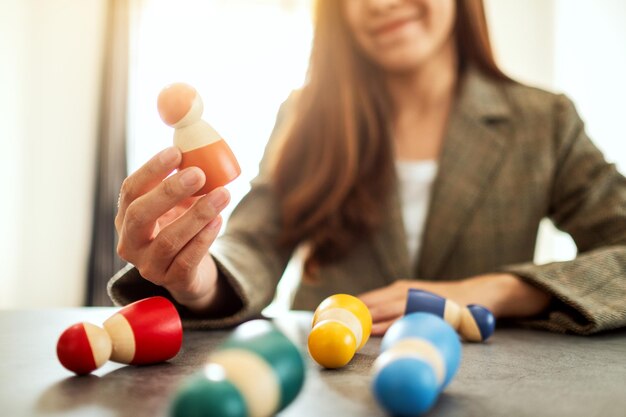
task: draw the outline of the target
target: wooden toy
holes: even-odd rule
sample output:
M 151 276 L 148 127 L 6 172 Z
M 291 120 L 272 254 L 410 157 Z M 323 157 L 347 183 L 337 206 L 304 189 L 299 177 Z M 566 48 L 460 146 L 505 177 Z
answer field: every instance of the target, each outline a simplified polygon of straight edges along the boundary
M 175 356 L 180 350 L 182 343 L 182 325 L 180 317 L 174 305 L 167 299 L 163 297 L 150 297 L 127 305 L 104 322 L 104 327 L 112 341 L 112 349 L 111 360 L 122 363 L 136 365 L 152 364 L 168 360 Z
M 112 344 L 108 334 L 101 328 L 89 323 L 77 323 L 64 331 L 61 335 L 57 343 L 57 356 L 62 365 L 67 369 L 79 375 L 84 375 L 89 373 L 100 367 L 109 359 L 112 349 Z
M 465 340 L 472 342 L 481 342 L 485 341 L 494 333 L 495 327 L 495 319 L 490 310 L 482 306 L 474 304 L 471 304 L 462 310 L 462 316 L 459 328 L 459 332 Z
M 170 416 L 177 417 L 248 417 L 248 412 L 245 400 L 235 385 L 226 379 L 226 371 L 221 365 L 213 364 L 207 364 L 202 372 L 190 378 L 180 387 L 170 410 Z
M 270 322 L 262 320 L 255 320 L 239 326 L 227 341 L 209 357 L 209 362 L 201 373 L 188 380 L 179 390 L 172 404 L 171 415 L 177 417 L 201 416 L 228 417 L 248 416 L 253 417 L 269 417 L 284 409 L 296 398 L 304 383 L 305 369 L 304 361 L 299 351 L 291 341 Z
M 121 363 L 136 365 L 152 364 L 168 360 L 177 354 L 182 344 L 182 324 L 175 306 L 165 297 L 151 297 L 131 304 L 121 309 L 104 323 L 104 329 L 89 323 L 78 323 L 65 330 L 61 335 L 57 343 L 57 355 L 62 365 L 69 370 L 79 375 L 87 374 L 100 367 L 109 359 Z
M 372 325 L 372 318 L 368 308 L 363 302 L 354 296 L 343 294 L 337 294 L 327 298 L 319 305 L 314 314 L 311 331 L 308 338 L 308 349 L 311 356 L 317 363 L 326 368 L 337 368 L 345 366 L 351 360 L 355 353 L 363 347 L 369 338 Z
M 405 416 L 419 416 L 431 409 L 440 393 L 451 381 L 459 368 L 461 357 L 461 345 L 457 334 L 449 324 L 439 317 L 430 313 L 419 312 L 407 315 L 393 324 L 388 330 L 381 343 L 381 354 L 374 363 L 372 389 L 375 397 L 381 406 L 392 415 Z
M 428 312 L 436 315 L 442 318 L 452 326 L 466 341 L 475 342 L 482 342 L 487 340 L 493 333 L 495 329 L 495 319 L 492 313 L 486 308 L 480 305 L 472 304 L 462 308 L 452 300 L 446 299 L 435 294 L 426 291 L 415 289 L 409 289 L 405 314 L 409 314 L 415 312 Z
M 165 87 L 159 95 L 157 104 L 160 116 L 165 123 L 175 128 L 174 137 L 174 144 L 182 151 L 182 162 L 179 170 L 192 166 L 200 167 L 204 172 L 206 179 L 205 186 L 194 195 L 203 195 L 220 186 L 224 186 L 239 176 L 241 169 L 232 151 L 221 136 L 206 122 L 201 119 L 203 108 L 203 103 L 201 98 L 193 87 L 183 83 L 175 83 Z

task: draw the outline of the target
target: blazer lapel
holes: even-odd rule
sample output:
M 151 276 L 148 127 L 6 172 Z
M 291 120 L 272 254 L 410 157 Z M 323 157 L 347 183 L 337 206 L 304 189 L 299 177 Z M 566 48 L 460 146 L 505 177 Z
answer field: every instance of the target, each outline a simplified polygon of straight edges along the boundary
M 451 113 L 439 163 L 438 175 L 434 184 L 415 277 L 421 279 L 443 279 L 439 275 L 445 262 L 449 261 L 449 256 L 456 239 L 471 216 L 498 170 L 504 154 L 506 135 L 496 127 L 500 121 L 509 115 L 508 105 L 494 82 L 486 79 L 475 70 L 469 69 L 465 75 L 457 101 Z
M 398 182 L 396 179 L 392 188 L 390 198 L 388 202 L 387 213 L 380 228 L 374 238 L 374 243 L 375 251 L 382 268 L 386 282 L 390 283 L 398 279 L 408 279 L 411 275 L 411 271 L 401 206 L 399 191 L 397 186 Z

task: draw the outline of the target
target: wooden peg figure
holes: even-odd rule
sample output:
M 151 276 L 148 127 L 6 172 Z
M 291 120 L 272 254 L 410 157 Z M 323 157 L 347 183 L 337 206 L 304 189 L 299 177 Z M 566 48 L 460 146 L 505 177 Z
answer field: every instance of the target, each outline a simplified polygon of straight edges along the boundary
M 133 303 L 123 308 L 104 322 L 104 329 L 89 323 L 78 323 L 63 331 L 57 343 L 57 357 L 63 366 L 78 375 L 86 375 L 100 367 L 109 360 L 132 365 L 143 365 L 157 363 L 171 359 L 179 352 L 182 344 L 182 324 L 175 306 L 165 297 L 151 297 Z
M 197 417 L 201 416 L 222 417 L 272 417 L 292 403 L 302 389 L 305 379 L 306 365 L 298 348 L 272 323 L 262 320 L 253 320 L 239 326 L 223 344 L 213 351 L 203 371 L 187 380 L 180 388 L 173 401 L 169 416 L 174 417 Z
M 112 351 L 112 345 L 111 340 L 106 331 L 99 327 L 89 323 L 78 323 L 71 326 L 62 333 L 57 343 L 57 356 L 62 365 L 67 369 L 79 375 L 86 375 L 99 368 L 109 359 Z
M 201 168 L 205 175 L 206 179 L 205 186 L 194 195 L 198 196 L 205 194 L 218 187 L 226 185 L 240 175 L 241 169 L 232 151 L 221 136 L 205 121 L 201 119 L 203 111 L 203 103 L 201 98 L 193 87 L 183 83 L 175 83 L 165 87 L 159 95 L 157 104 L 160 116 L 165 123 L 175 128 L 174 137 L 174 145 L 182 151 L 182 162 L 180 166 L 180 170 L 193 166 Z
M 390 415 L 412 417 L 420 416 L 432 408 L 441 392 L 452 380 L 456 374 L 461 363 L 462 348 L 455 330 L 439 316 L 428 312 L 417 312 L 406 315 L 392 325 L 381 341 L 381 354 L 373 364 L 372 390 L 377 401 Z
M 112 341 L 112 348 L 111 360 L 116 362 L 135 365 L 141 365 L 157 363 L 170 359 L 176 355 L 182 346 L 182 325 L 179 314 L 173 304 L 167 299 L 163 297 L 152 297 L 129 304 L 104 322 L 104 327 Z
M 345 366 L 366 343 L 371 333 L 372 319 L 370 312 L 366 305 L 356 297 L 345 294 L 336 294 L 327 298 L 319 305 L 314 314 L 312 328 L 308 338 L 308 349 L 312 358 L 323 367 L 331 369 Z
M 427 291 L 416 289 L 409 289 L 405 311 L 405 315 L 416 312 L 425 312 L 433 314 L 443 319 L 451 325 L 466 341 L 473 342 L 484 342 L 494 333 L 495 327 L 495 318 L 491 311 L 481 305 L 471 304 L 462 308 L 453 301 Z

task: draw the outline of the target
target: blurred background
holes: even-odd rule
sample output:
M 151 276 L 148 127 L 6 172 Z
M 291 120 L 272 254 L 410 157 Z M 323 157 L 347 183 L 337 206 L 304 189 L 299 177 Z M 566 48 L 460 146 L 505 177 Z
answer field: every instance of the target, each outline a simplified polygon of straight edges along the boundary
M 234 197 L 228 213 L 248 189 L 282 101 L 304 82 L 312 35 L 311 0 L 0 0 L 0 300 L 0 308 L 53 307 L 107 304 L 105 283 L 111 272 L 123 264 L 116 258 L 113 226 L 114 204 L 123 178 L 172 141 L 172 129 L 162 123 L 156 110 L 156 98 L 163 85 L 181 80 L 197 87 L 205 102 L 205 118 L 227 139 L 242 165 L 243 175 L 228 187 Z M 518 80 L 553 91 L 566 93 L 574 100 L 592 138 L 610 160 L 626 173 L 626 136 L 623 128 L 626 117 L 626 2 L 619 0 L 485 0 L 492 39 L 498 59 L 505 72 Z M 547 220 L 542 226 L 535 261 L 542 263 L 573 258 L 577 252 L 570 238 L 556 231 Z

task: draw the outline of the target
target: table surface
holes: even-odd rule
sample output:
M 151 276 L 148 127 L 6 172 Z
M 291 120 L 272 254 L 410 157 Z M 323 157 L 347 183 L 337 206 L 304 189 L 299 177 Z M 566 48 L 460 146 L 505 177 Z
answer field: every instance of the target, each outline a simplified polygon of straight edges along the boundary
M 626 416 L 626 330 L 586 338 L 513 328 L 498 329 L 487 344 L 464 344 L 462 363 L 459 372 L 428 416 L 602 416 Z M 76 378 L 57 361 L 55 351 L 57 338 L 66 327 L 80 321 L 88 321 L 99 325 L 116 310 L 109 308 L 84 308 L 76 309 L 0 311 L 0 414 L 4 416 L 165 416 L 174 391 L 184 378 L 198 370 L 216 345 L 228 335 L 229 331 L 185 331 L 182 351 L 168 363 L 144 367 L 124 366 L 110 362 L 90 376 Z M 323 370 L 307 356 L 307 377 L 303 390 L 294 402 L 280 416 L 385 416 L 372 399 L 370 391 L 370 367 L 378 353 L 380 338 L 372 338 L 348 366 L 340 370 Z M 295 312 L 274 320 L 283 331 L 306 351 L 305 345 L 311 316 L 307 313 Z

